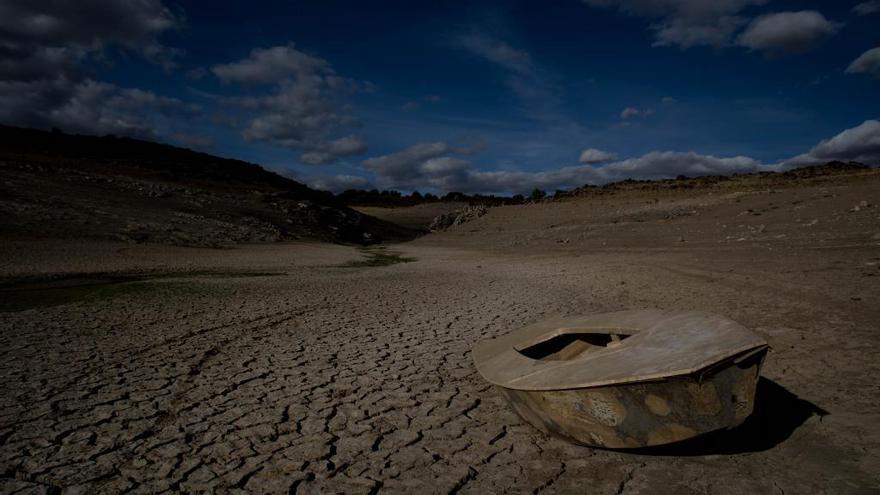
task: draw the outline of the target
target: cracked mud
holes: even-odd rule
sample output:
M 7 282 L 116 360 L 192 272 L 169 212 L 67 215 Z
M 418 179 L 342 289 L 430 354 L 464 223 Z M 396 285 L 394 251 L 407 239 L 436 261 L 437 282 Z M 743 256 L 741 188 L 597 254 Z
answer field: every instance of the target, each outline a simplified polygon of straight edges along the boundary
M 76 246 L 93 254 L 71 257 L 69 272 L 144 270 L 141 290 L 0 314 L 1 392 L 0 408 L 0 493 L 141 493 L 182 492 L 333 493 L 409 492 L 430 493 L 816 493 L 869 493 L 878 489 L 878 375 L 877 298 L 874 245 L 824 250 L 788 241 L 785 250 L 769 251 L 755 242 L 707 251 L 710 244 L 681 246 L 601 248 L 610 237 L 597 226 L 581 252 L 566 244 L 558 249 L 552 225 L 541 239 L 497 233 L 492 252 L 465 241 L 461 230 L 392 248 L 415 261 L 387 266 L 339 267 L 362 258 L 354 248 L 301 244 L 244 247 L 225 251 L 114 245 Z M 763 374 L 773 382 L 762 400 L 773 406 L 761 423 L 699 451 L 670 454 L 617 452 L 579 447 L 542 435 L 515 416 L 500 394 L 479 377 L 469 351 L 477 340 L 506 332 L 543 317 L 652 306 L 701 309 L 726 314 L 766 336 L 773 347 Z M 505 226 L 505 209 L 479 219 L 486 235 Z M 35 247 L 26 253 L 46 268 L 58 258 Z M 828 413 L 824 416 L 796 409 L 809 402 Z M 186 273 L 207 266 L 216 272 L 211 278 Z M 149 271 L 160 268 L 180 275 L 150 278 Z M 771 403 L 787 393 L 789 402 Z M 854 245 L 838 236 L 837 245 Z

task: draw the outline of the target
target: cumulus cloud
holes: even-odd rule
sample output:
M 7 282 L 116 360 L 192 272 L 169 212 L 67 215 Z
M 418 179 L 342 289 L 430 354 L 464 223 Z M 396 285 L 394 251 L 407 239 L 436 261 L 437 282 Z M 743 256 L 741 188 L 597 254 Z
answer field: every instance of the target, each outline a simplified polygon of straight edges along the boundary
M 875 166 L 880 165 L 880 120 L 868 120 L 857 126 L 846 130 L 829 139 L 823 140 L 808 152 L 782 162 L 781 167 L 785 169 L 825 163 L 832 160 L 847 161 L 856 161 Z
M 487 171 L 469 170 L 464 174 L 459 173 L 458 186 L 459 190 L 470 192 L 492 192 L 507 193 L 526 192 L 536 187 L 547 190 L 568 189 L 586 184 L 602 184 L 630 178 L 639 179 L 653 179 L 668 178 L 684 175 L 692 176 L 741 173 L 760 170 L 763 166 L 753 159 L 741 156 L 728 158 L 722 158 L 690 152 L 651 152 L 640 157 L 610 163 L 601 166 L 587 165 L 571 166 L 542 172 L 504 171 Z
M 617 154 L 593 148 L 589 148 L 583 150 L 579 157 L 579 162 L 583 164 L 593 164 L 606 162 L 617 159 Z
M 180 27 L 185 22 L 182 13 L 176 13 L 164 6 L 160 0 L 87 0 L 75 2 L 37 2 L 30 0 L 5 0 L 0 6 L 0 44 L 6 49 L 22 51 L 27 48 L 40 52 L 48 50 L 63 48 L 77 57 L 101 50 L 111 44 L 120 45 L 132 51 L 136 51 L 151 59 L 168 63 L 177 52 L 161 44 L 157 38 L 162 32 Z
M 880 47 L 875 47 L 875 48 L 868 50 L 855 59 L 846 69 L 846 73 L 856 74 L 861 73 L 872 74 L 877 77 L 880 77 Z
M 705 20 L 686 17 L 673 17 L 662 23 L 653 25 L 656 35 L 656 40 L 652 46 L 678 46 L 682 48 L 689 48 L 695 46 L 706 45 L 719 47 L 728 44 L 731 37 L 744 22 L 743 18 L 739 16 L 722 16 L 711 22 L 706 22 Z
M 384 188 L 430 188 L 441 191 L 477 192 L 491 190 L 484 188 L 485 184 L 477 176 L 470 161 L 456 156 L 471 151 L 471 147 L 457 148 L 443 142 L 427 142 L 416 144 L 397 152 L 364 160 L 363 166 L 376 174 L 379 185 Z
M 631 107 L 626 107 L 620 114 L 621 118 L 625 119 L 631 117 L 637 116 L 641 114 L 641 113 L 637 108 Z
M 451 148 L 446 142 L 427 142 L 416 144 L 397 152 L 368 159 L 363 162 L 365 168 L 378 174 L 395 187 L 407 186 L 410 182 L 422 179 L 424 174 L 421 167 L 429 160 L 445 156 L 451 152 Z
M 683 174 L 691 176 L 740 173 L 762 169 L 763 165 L 753 159 L 743 156 L 723 158 L 689 152 L 652 152 L 637 158 L 615 161 L 617 155 L 596 149 L 584 149 L 580 165 L 539 172 L 513 171 L 483 171 L 476 169 L 470 161 L 450 156 L 455 150 L 444 142 L 420 143 L 395 153 L 369 159 L 364 162 L 365 168 L 377 174 L 380 186 L 390 188 L 431 188 L 441 191 L 509 193 L 524 193 L 536 187 L 549 190 L 577 187 L 588 183 L 601 184 L 628 178 L 651 179 L 673 177 Z M 603 165 L 595 164 L 609 162 Z
M 196 108 L 179 100 L 134 88 L 121 88 L 86 76 L 85 64 L 95 59 L 105 57 L 108 48 L 120 48 L 168 67 L 172 66 L 177 50 L 160 44 L 159 37 L 163 32 L 180 27 L 184 21 L 182 14 L 173 12 L 157 0 L 128 1 L 120 0 L 91 0 L 80 2 L 41 2 L 11 0 L 0 3 L 0 120 L 8 124 L 35 127 L 57 126 L 70 131 L 99 134 L 110 133 L 140 137 L 154 137 L 163 118 L 191 114 Z
M 863 16 L 875 14 L 880 13 L 880 0 L 871 0 L 857 4 L 852 10 L 858 15 Z
M 621 111 L 620 117 L 623 119 L 626 119 L 634 117 L 646 117 L 654 112 L 650 109 L 642 109 L 630 106 Z
M 609 182 L 627 178 L 648 179 L 657 179 L 673 177 L 680 175 L 692 176 L 719 175 L 752 172 L 760 169 L 762 165 L 757 161 L 747 156 L 739 156 L 723 158 L 691 152 L 655 151 L 642 156 L 612 163 L 598 169 L 597 174 L 600 182 Z
M 306 75 L 332 73 L 329 63 L 322 59 L 303 53 L 290 44 L 285 46 L 278 46 L 265 49 L 253 49 L 247 58 L 228 64 L 220 64 L 211 68 L 214 74 L 224 82 L 232 82 L 242 84 L 273 84 L 291 77 Z
M 365 140 L 358 136 L 350 135 L 321 144 L 317 150 L 301 154 L 301 160 L 306 163 L 311 164 L 324 164 L 331 163 L 340 157 L 363 154 L 367 149 L 367 144 Z
M 199 112 L 199 108 L 175 98 L 165 97 L 152 92 L 134 88 L 121 88 L 115 85 L 90 79 L 75 82 L 61 78 L 53 80 L 41 80 L 28 82 L 14 81 L 0 81 L 0 121 L 28 127 L 44 128 L 54 126 L 72 132 L 92 134 L 115 134 L 143 138 L 157 138 L 160 123 L 170 118 L 188 118 Z
M 731 37 L 747 19 L 739 14 L 750 6 L 765 4 L 766 0 L 717 0 L 713 1 L 697 0 L 584 0 L 584 3 L 594 7 L 614 7 L 624 14 L 657 19 L 650 27 L 655 34 L 654 46 L 677 46 L 684 48 L 703 45 L 714 46 L 724 46 L 730 44 Z
M 431 188 L 441 191 L 450 191 L 511 194 L 527 192 L 536 187 L 544 190 L 567 189 L 588 184 L 602 184 L 628 179 L 652 180 L 685 176 L 727 175 L 763 171 L 772 171 L 825 163 L 832 160 L 855 161 L 880 166 L 880 121 L 870 120 L 815 145 L 809 152 L 779 163 L 764 163 L 747 156 L 721 157 L 694 152 L 654 151 L 638 157 L 618 160 L 612 154 L 594 149 L 585 150 L 588 159 L 583 164 L 536 172 L 509 170 L 484 171 L 475 168 L 470 161 L 450 156 L 456 150 L 445 143 L 421 143 L 391 154 L 366 160 L 364 164 L 367 169 L 375 172 L 382 187 L 399 188 Z M 597 166 L 599 158 L 608 158 Z
M 738 44 L 756 50 L 773 52 L 800 53 L 807 51 L 817 46 L 827 37 L 835 33 L 839 29 L 840 24 L 828 20 L 821 13 L 814 11 L 801 11 L 797 12 L 781 12 L 760 16 L 754 19 L 737 39 Z
M 470 34 L 461 36 L 457 40 L 460 46 L 494 63 L 513 71 L 520 73 L 527 73 L 533 70 L 533 66 L 530 55 L 524 50 L 514 48 L 506 42 L 499 40 L 480 34 Z
M 362 87 L 357 82 L 337 75 L 329 62 L 296 49 L 292 43 L 288 45 L 252 50 L 246 58 L 231 63 L 215 65 L 211 70 L 223 82 L 237 84 L 247 88 L 256 87 L 257 94 L 229 99 L 247 113 L 247 120 L 241 131 L 244 138 L 253 141 L 263 141 L 302 152 L 301 161 L 310 164 L 326 164 L 336 162 L 339 158 L 363 153 L 368 146 L 362 137 L 350 135 L 336 137 L 348 128 L 358 124 L 344 98 Z

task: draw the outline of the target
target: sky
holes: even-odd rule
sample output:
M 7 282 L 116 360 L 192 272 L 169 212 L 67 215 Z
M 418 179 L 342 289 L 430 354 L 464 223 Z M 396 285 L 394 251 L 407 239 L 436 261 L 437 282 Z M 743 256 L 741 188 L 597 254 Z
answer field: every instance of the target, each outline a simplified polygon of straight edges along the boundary
M 383 1 L 306 1 L 218 2 L 150 0 L 1 0 L 0 5 L 0 123 L 97 135 L 114 134 L 155 140 L 254 163 L 322 189 L 373 188 L 428 192 L 525 193 L 536 187 L 550 191 L 631 178 L 640 179 L 776 170 L 840 159 L 880 164 L 880 0 L 822 2 L 771 0 L 725 0 Z

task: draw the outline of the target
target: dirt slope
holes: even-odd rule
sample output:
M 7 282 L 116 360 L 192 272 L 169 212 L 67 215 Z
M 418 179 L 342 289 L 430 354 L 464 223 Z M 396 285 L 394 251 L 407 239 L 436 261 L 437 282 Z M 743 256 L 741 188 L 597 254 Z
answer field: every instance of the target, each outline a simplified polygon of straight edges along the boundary
M 335 201 L 331 194 L 313 190 L 302 184 L 265 170 L 255 164 L 217 157 L 171 146 L 125 138 L 79 136 L 0 126 L 0 232 L 4 237 L 95 238 L 188 245 L 225 245 L 233 243 L 309 239 L 339 242 L 364 243 L 412 237 L 416 232 L 356 212 Z

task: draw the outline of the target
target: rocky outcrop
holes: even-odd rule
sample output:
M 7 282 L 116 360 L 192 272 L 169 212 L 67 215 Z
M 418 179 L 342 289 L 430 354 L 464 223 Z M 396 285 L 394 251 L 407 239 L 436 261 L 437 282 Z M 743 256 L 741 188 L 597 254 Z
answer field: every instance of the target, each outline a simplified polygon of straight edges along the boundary
M 444 230 L 450 227 L 463 224 L 476 219 L 484 215 L 488 212 L 488 207 L 484 205 L 470 205 L 465 208 L 441 215 L 434 219 L 430 226 L 430 231 Z

